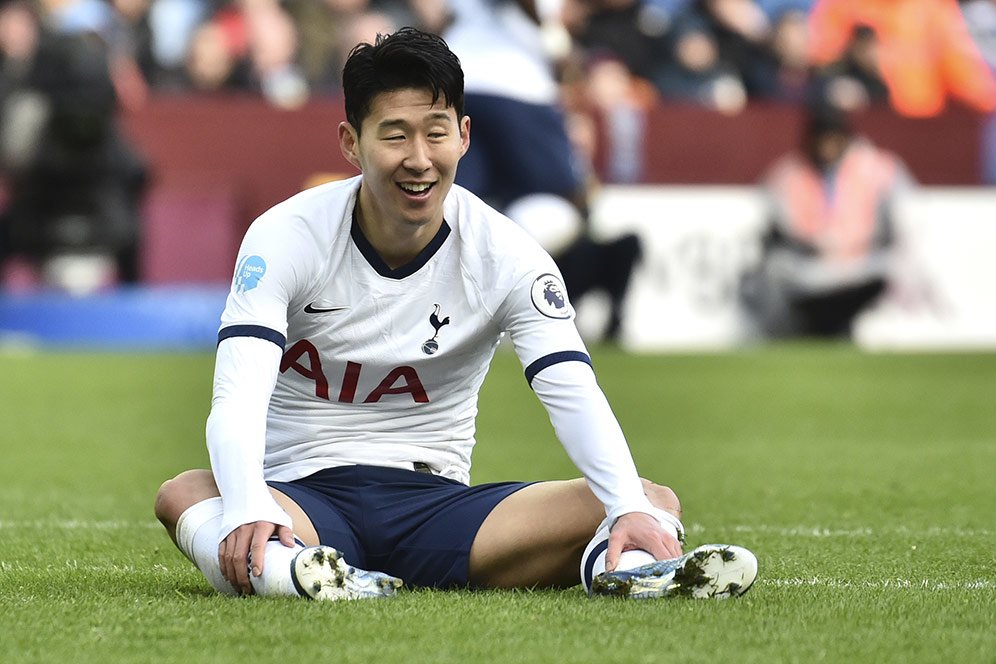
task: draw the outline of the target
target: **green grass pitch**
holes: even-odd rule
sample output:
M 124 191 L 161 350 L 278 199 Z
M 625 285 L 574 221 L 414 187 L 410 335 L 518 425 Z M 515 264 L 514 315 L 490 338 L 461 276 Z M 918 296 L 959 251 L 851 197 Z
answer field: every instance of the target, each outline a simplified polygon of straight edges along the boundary
M 394 601 L 341 603 L 215 596 L 193 567 L 174 549 L 150 512 L 158 483 L 185 468 L 206 465 L 203 433 L 210 395 L 212 356 L 45 353 L 0 355 L 0 649 L 5 662 L 417 662 L 996 662 L 996 355 L 867 355 L 845 346 L 789 345 L 735 354 L 700 356 L 629 356 L 610 349 L 594 349 L 595 366 L 644 475 L 672 486 L 683 500 L 690 543 L 733 542 L 752 548 L 760 560 L 760 580 L 746 597 L 725 602 L 588 600 L 580 590 L 508 592 L 405 592 Z M 501 352 L 483 391 L 473 480 L 571 478 L 575 473 L 512 354 Z

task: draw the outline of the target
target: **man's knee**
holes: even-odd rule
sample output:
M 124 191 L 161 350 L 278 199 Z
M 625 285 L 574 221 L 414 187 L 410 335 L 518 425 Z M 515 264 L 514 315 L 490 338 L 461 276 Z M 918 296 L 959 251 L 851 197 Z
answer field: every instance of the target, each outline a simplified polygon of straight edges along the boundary
M 155 497 L 155 515 L 171 534 L 174 532 L 176 524 L 183 512 L 192 505 L 203 500 L 219 495 L 211 471 L 200 469 L 185 471 L 173 478 L 164 482 L 160 487 Z
M 650 501 L 654 506 L 663 509 L 679 519 L 681 518 L 682 514 L 681 504 L 675 492 L 669 487 L 656 484 L 648 479 L 641 478 L 644 490 Z

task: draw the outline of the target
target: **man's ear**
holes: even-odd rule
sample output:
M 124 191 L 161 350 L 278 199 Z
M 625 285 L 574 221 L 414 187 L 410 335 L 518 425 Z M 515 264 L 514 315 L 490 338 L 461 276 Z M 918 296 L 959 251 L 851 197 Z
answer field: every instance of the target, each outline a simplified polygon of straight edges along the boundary
M 461 154 L 461 158 L 466 153 L 470 145 L 470 131 L 471 121 L 469 116 L 463 116 L 460 122 Z
M 338 129 L 340 148 L 345 159 L 355 167 L 362 172 L 362 167 L 359 160 L 358 151 L 358 136 L 356 131 L 350 123 L 344 121 L 339 124 Z

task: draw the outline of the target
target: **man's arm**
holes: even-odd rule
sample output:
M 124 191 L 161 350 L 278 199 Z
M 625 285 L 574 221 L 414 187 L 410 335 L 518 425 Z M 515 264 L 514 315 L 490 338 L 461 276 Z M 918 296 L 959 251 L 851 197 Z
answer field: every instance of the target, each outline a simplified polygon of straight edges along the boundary
M 253 573 L 258 577 L 263 567 L 263 551 L 267 540 L 276 532 L 285 545 L 293 546 L 292 520 L 275 502 L 263 478 L 263 463 L 267 408 L 276 379 L 282 353 L 280 347 L 268 340 L 249 336 L 238 336 L 222 340 L 218 345 L 211 412 L 207 424 L 207 441 L 213 473 L 224 503 L 224 515 L 220 532 L 219 559 L 225 578 L 244 592 L 250 591 L 247 567 L 248 553 L 252 551 Z
M 501 284 L 508 274 L 515 277 L 494 315 L 499 327 L 507 331 L 525 371 L 525 377 L 546 409 L 558 438 L 573 462 L 585 477 L 592 491 L 604 506 L 609 519 L 614 520 L 607 562 L 614 567 L 620 551 L 635 548 L 645 550 L 662 559 L 680 555 L 680 547 L 675 536 L 668 534 L 657 519 L 659 514 L 646 495 L 623 433 L 595 379 L 590 357 L 574 323 L 574 311 L 568 300 L 566 288 L 552 259 L 516 226 L 515 233 L 509 232 L 517 262 L 507 265 L 507 273 L 496 280 Z
M 622 550 L 643 549 L 659 559 L 673 558 L 681 554 L 680 542 L 662 527 L 655 515 L 658 511 L 654 509 L 645 493 L 623 433 L 589 365 L 582 361 L 566 361 L 543 368 L 532 377 L 531 385 L 545 407 L 559 439 L 572 460 L 586 478 L 593 492 L 606 507 L 607 517 L 614 519 L 606 559 L 607 569 L 614 569 Z

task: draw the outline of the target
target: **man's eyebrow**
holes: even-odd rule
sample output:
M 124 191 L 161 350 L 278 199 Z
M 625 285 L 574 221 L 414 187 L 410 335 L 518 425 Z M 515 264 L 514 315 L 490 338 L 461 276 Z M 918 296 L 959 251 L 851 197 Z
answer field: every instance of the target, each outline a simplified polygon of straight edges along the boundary
M 407 121 L 399 118 L 397 119 L 387 119 L 380 122 L 377 126 L 380 129 L 384 129 L 398 127 L 405 127 L 411 124 Z M 436 111 L 428 115 L 426 119 L 429 121 L 451 121 L 452 117 L 448 112 L 442 111 Z
M 399 119 L 388 119 L 380 122 L 377 126 L 382 129 L 384 128 L 401 127 L 408 126 L 408 124 L 405 120 Z
M 449 121 L 453 118 L 450 113 L 445 111 L 435 111 L 428 116 L 428 120 L 444 120 Z

